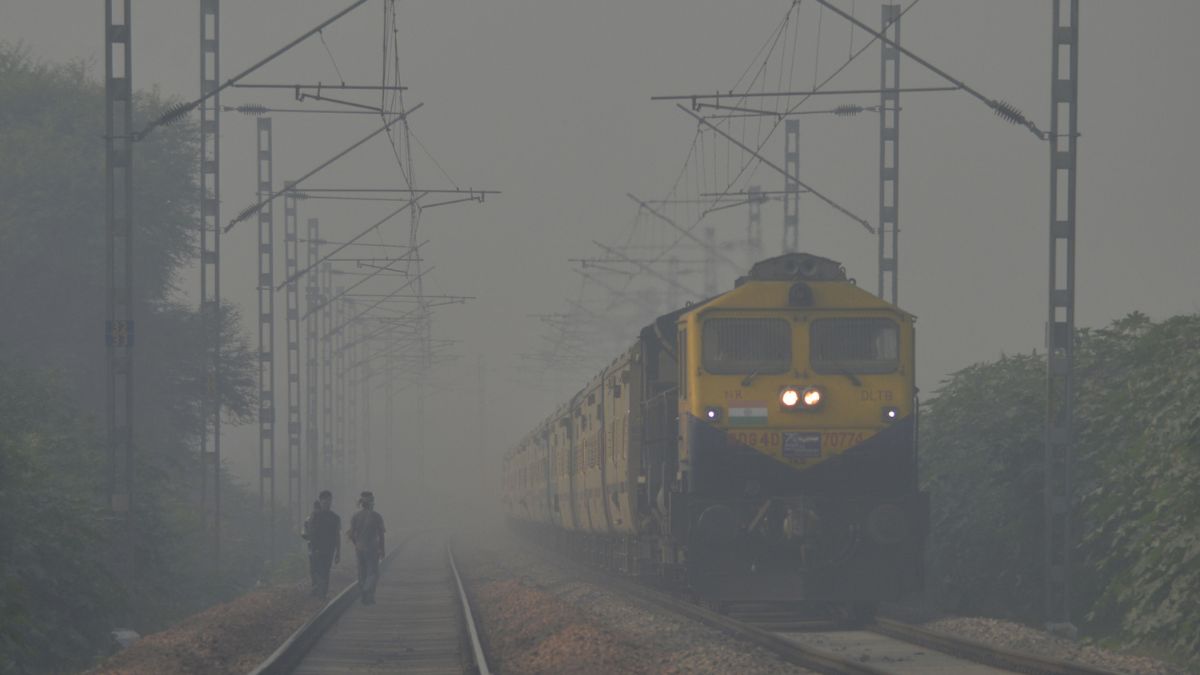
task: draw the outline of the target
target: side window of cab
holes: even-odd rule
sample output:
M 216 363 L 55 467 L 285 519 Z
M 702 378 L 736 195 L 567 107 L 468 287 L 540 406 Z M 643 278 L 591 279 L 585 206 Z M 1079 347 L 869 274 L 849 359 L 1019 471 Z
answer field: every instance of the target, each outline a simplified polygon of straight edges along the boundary
M 679 359 L 678 371 L 679 375 L 679 399 L 687 399 L 689 379 L 688 346 L 687 339 L 687 329 L 679 331 L 678 338 L 678 347 L 677 351 Z

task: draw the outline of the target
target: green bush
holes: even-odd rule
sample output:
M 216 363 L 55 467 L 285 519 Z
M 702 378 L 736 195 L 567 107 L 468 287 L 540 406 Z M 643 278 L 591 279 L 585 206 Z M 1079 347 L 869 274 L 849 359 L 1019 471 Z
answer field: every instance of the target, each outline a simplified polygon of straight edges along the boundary
M 1200 363 L 1200 315 L 1180 316 L 1158 323 L 1134 313 L 1104 329 L 1080 331 L 1077 344 L 1075 490 L 1074 618 L 1093 634 L 1151 648 L 1166 648 L 1187 658 L 1200 658 L 1200 490 Z M 929 552 L 930 592 L 939 602 L 957 611 L 1039 621 L 1043 588 L 1043 446 L 1045 403 L 1045 358 L 1035 352 L 971 366 L 952 375 L 923 407 L 921 427 L 922 481 L 932 495 L 932 528 Z
M 0 313 L 7 329 L 0 331 L 0 672 L 58 671 L 83 664 L 108 648 L 108 630 L 123 626 L 145 633 L 249 587 L 264 574 L 257 496 L 223 476 L 222 568 L 213 570 L 210 539 L 198 514 L 200 403 L 209 381 L 201 319 L 194 306 L 179 302 L 176 285 L 181 270 L 195 259 L 198 227 L 197 132 L 192 120 L 160 129 L 137 144 L 134 219 L 135 315 L 137 322 L 132 578 L 117 578 L 115 523 L 106 506 L 108 459 L 103 423 L 106 400 L 105 377 L 104 92 L 84 63 L 55 64 L 36 61 L 23 47 L 0 44 L 0 234 Z M 240 331 L 236 313 L 226 306 L 222 315 L 223 368 L 220 395 L 228 421 L 244 421 L 254 414 L 254 355 Z M 152 91 L 135 94 L 135 126 L 140 126 L 171 103 Z M 280 517 L 278 541 L 287 541 L 287 516 Z
M 50 383 L 30 372 L 15 371 L 0 365 L 0 672 L 24 672 L 84 664 L 91 655 L 108 647 L 108 632 L 126 604 L 119 584 L 108 574 L 107 537 L 111 524 L 99 498 L 104 489 L 103 447 Z

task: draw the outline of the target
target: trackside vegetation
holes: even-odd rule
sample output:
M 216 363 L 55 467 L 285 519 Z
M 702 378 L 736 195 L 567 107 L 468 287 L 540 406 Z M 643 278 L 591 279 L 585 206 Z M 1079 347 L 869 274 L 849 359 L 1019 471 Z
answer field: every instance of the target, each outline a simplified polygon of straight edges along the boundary
M 224 477 L 223 561 L 219 570 L 211 565 L 210 542 L 198 512 L 200 396 L 207 384 L 197 308 L 178 293 L 178 276 L 196 253 L 196 128 L 186 123 L 161 129 L 137 146 L 135 268 L 136 364 L 136 464 L 133 520 L 135 576 L 115 575 L 112 560 L 113 522 L 107 507 L 108 459 L 104 427 L 105 317 L 103 86 L 90 77 L 88 63 L 38 63 L 21 47 L 0 43 L 0 294 L 0 427 L 0 673 L 61 672 L 85 666 L 113 648 L 110 631 L 121 626 L 145 633 L 242 591 L 264 575 L 257 519 L 257 496 Z M 222 316 L 225 363 L 221 394 L 230 423 L 253 415 L 253 356 L 233 311 Z M 136 108 L 139 119 L 154 115 L 170 103 L 155 92 L 139 92 Z
M 1074 619 L 1088 637 L 1200 663 L 1200 405 L 1200 315 L 1177 316 L 1157 323 L 1135 312 L 1103 329 L 1079 331 L 1077 369 L 1074 593 Z M 937 601 L 951 610 L 1038 622 L 1042 605 L 1042 435 L 1046 396 L 1044 355 L 1034 353 L 973 365 L 951 375 L 923 408 L 921 423 L 922 480 L 932 495 L 932 524 L 928 584 Z

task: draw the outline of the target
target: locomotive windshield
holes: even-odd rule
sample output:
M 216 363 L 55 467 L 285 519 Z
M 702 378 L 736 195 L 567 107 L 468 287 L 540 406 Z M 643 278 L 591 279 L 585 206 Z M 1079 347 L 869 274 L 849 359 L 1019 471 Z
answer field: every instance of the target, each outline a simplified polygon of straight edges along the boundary
M 811 367 L 819 373 L 887 373 L 895 371 L 899 363 L 899 328 L 893 320 L 880 318 L 838 318 L 814 320 L 811 326 Z
M 789 321 L 782 319 L 752 318 L 715 318 L 704 321 L 702 335 L 702 357 L 705 370 L 715 374 L 765 374 L 785 372 L 791 365 L 791 335 Z

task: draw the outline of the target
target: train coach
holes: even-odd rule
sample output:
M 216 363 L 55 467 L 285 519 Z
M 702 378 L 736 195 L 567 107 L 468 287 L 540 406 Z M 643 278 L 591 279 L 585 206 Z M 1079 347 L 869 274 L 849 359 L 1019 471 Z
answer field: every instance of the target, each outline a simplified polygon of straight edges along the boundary
M 810 254 L 792 253 L 759 262 L 730 291 L 663 316 L 641 330 L 638 339 L 503 457 L 503 504 L 510 521 L 624 573 L 674 579 L 708 602 L 794 601 L 825 608 L 859 621 L 870 617 L 879 601 L 899 598 L 922 584 L 922 550 L 928 523 L 928 499 L 918 488 L 916 435 L 917 403 L 914 376 L 914 317 L 857 287 L 838 262 Z

